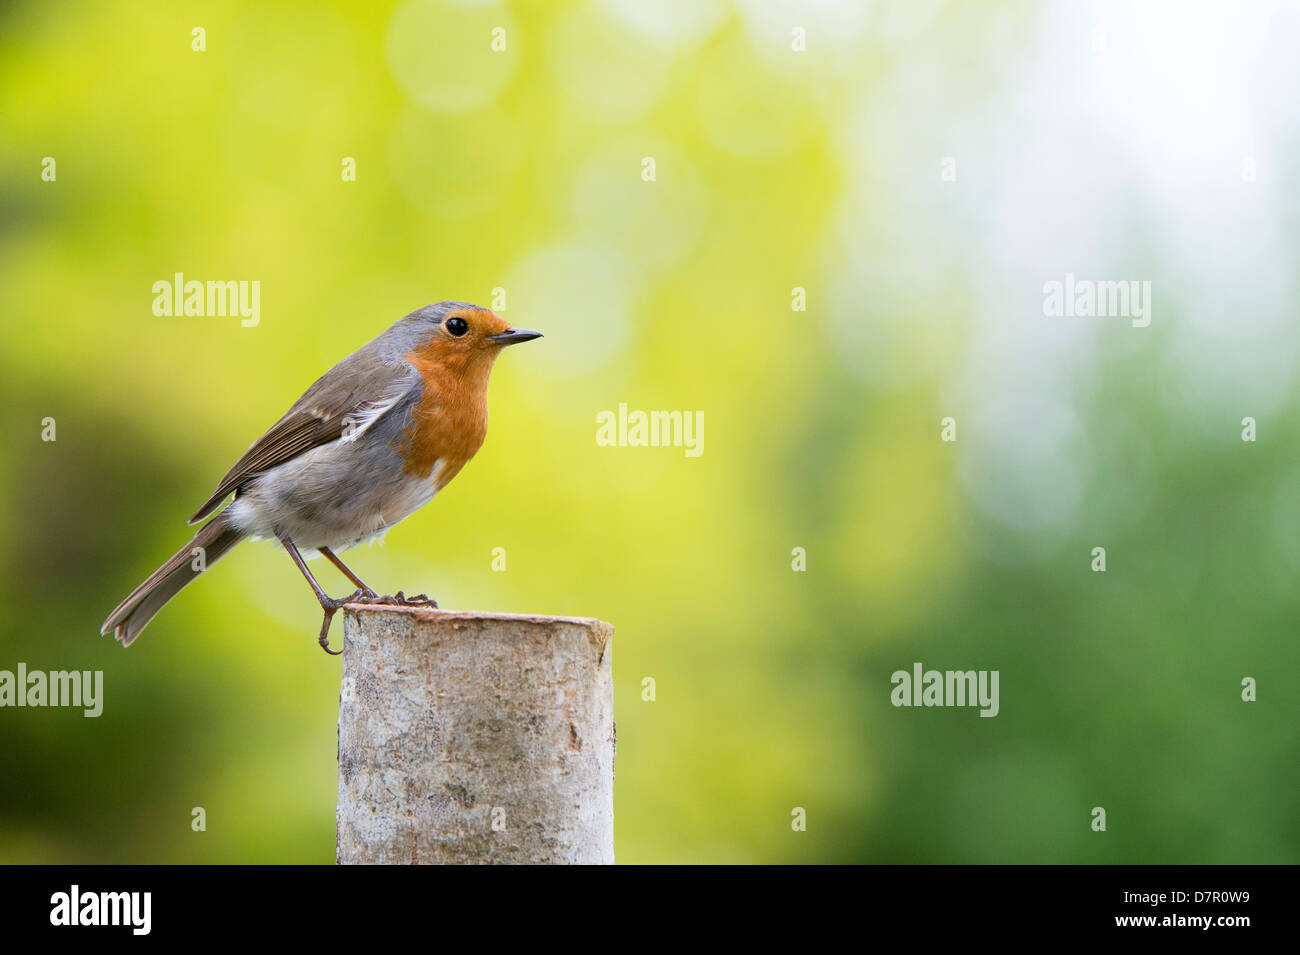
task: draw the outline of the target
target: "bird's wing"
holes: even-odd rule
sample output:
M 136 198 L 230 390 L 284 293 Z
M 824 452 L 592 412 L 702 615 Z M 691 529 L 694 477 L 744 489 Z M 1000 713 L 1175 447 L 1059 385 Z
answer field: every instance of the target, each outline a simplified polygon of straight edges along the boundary
M 368 346 L 349 356 L 316 381 L 279 421 L 274 424 L 235 464 L 221 480 L 212 495 L 188 522 L 194 524 L 212 513 L 230 493 L 255 476 L 286 462 L 311 449 L 345 437 L 353 441 L 422 382 L 418 372 L 408 364 L 385 362 Z

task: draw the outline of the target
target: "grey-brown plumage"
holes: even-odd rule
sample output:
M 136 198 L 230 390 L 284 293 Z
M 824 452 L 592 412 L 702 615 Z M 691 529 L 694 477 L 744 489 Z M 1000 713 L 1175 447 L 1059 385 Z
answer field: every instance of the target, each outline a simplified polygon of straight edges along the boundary
M 385 350 L 378 339 L 346 358 L 315 382 L 281 419 L 240 458 L 222 478 L 213 494 L 190 519 L 191 524 L 198 522 L 214 511 L 226 497 L 251 476 L 271 469 L 310 449 L 338 440 L 350 427 L 359 428 L 368 403 L 382 407 L 383 399 L 397 389 L 401 394 L 420 384 L 418 374 L 397 356 L 382 354 Z

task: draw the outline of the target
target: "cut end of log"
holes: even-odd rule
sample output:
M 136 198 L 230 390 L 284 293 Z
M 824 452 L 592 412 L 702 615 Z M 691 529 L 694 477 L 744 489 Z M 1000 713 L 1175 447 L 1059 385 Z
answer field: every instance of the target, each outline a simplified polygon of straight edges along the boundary
M 371 604 L 349 603 L 343 607 L 345 615 L 387 613 L 408 614 L 431 621 L 446 620 L 498 622 L 504 624 L 569 624 L 587 629 L 594 644 L 602 650 L 608 646 L 614 632 L 614 625 L 596 618 L 483 611 L 446 610 L 429 606 L 414 605 L 398 606 Z

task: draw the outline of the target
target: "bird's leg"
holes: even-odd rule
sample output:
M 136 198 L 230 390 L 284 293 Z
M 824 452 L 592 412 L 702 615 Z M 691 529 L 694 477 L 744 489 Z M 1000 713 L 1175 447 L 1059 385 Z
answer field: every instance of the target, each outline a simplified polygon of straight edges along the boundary
M 312 588 L 324 613 L 324 618 L 318 641 L 322 648 L 331 655 L 337 655 L 343 652 L 331 650 L 329 646 L 329 631 L 333 616 L 340 608 L 362 594 L 359 590 L 345 598 L 337 599 L 329 597 L 314 578 L 294 543 L 286 535 L 278 535 L 280 541 L 305 578 Z
M 408 597 L 400 590 L 394 595 L 379 595 L 369 587 L 358 577 L 327 547 L 318 547 L 319 552 L 329 560 L 356 585 L 360 588 L 360 595 L 348 602 L 399 606 L 430 605 L 437 609 L 437 602 L 425 594 L 421 594 Z
M 376 592 L 367 585 L 352 571 L 327 547 L 318 547 L 319 552 L 324 556 L 352 582 L 359 588 L 363 596 L 373 598 L 378 596 Z

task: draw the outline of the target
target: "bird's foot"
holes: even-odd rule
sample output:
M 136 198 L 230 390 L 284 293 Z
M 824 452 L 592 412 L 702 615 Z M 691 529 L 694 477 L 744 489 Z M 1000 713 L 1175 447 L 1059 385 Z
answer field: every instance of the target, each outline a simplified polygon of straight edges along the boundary
M 400 603 L 405 606 L 431 606 L 436 609 L 438 608 L 438 602 L 424 593 L 407 597 L 399 590 L 396 596 Z
M 329 633 L 333 617 L 345 604 L 356 602 L 364 602 L 366 597 L 362 590 L 358 589 L 348 596 L 343 598 L 332 598 L 326 597 L 319 600 L 323 613 L 323 621 L 318 641 L 323 650 L 327 653 L 333 655 L 342 654 L 342 650 L 335 651 L 329 648 Z M 372 591 L 370 596 L 374 596 Z
M 363 595 L 349 602 L 355 603 L 390 606 L 427 606 L 438 607 L 437 601 L 424 594 L 415 595 L 408 597 L 400 590 L 394 595 L 377 595 L 373 594 Z

